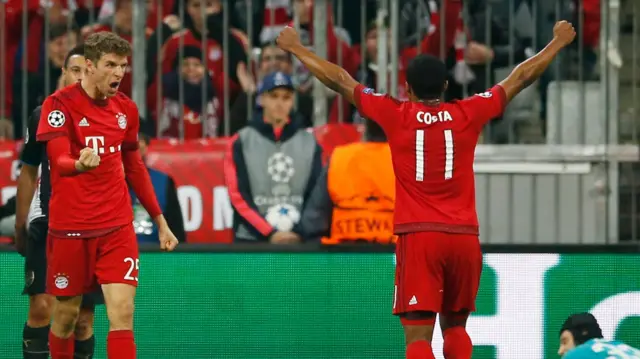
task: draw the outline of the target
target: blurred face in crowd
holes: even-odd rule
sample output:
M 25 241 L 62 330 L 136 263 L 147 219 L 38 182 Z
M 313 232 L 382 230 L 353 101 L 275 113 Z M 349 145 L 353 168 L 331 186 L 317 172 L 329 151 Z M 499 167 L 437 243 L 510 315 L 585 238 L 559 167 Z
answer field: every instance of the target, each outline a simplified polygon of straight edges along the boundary
M 115 24 L 118 29 L 128 32 L 132 31 L 133 13 L 133 0 L 116 0 L 117 9 L 115 13 Z M 153 6 L 153 0 L 142 0 L 146 3 L 147 13 L 151 10 Z
M 50 40 L 48 44 L 48 55 L 51 62 L 55 67 L 60 68 L 64 67 L 64 60 L 67 54 L 72 48 L 76 46 L 77 42 L 77 36 L 73 31 L 68 33 L 57 37 Z
M 78 55 L 74 55 L 69 58 L 67 63 L 67 67 L 62 69 L 62 86 L 65 87 L 78 82 L 82 80 L 85 74 L 86 66 L 86 61 L 84 56 Z
M 294 93 L 291 89 L 285 88 L 277 88 L 265 93 L 260 96 L 260 103 L 263 108 L 265 119 L 272 124 L 284 124 L 289 117 L 294 105 Z
M 299 17 L 300 24 L 308 24 L 311 20 L 312 11 L 313 5 L 313 0 L 294 0 L 294 10 L 295 14 Z
M 49 18 L 50 24 L 61 24 L 66 23 L 69 15 L 69 11 L 63 7 L 62 3 L 58 1 L 51 2 L 51 6 L 47 7 L 47 11 Z
M 197 84 L 201 83 L 204 77 L 205 73 L 205 68 L 202 64 L 201 60 L 193 57 L 187 57 L 182 62 L 181 72 L 184 79 L 188 82 L 192 84 Z
M 292 73 L 292 65 L 289 57 L 285 51 L 275 46 L 267 46 L 262 49 L 260 57 L 260 74 L 263 76 L 273 72 L 279 71 L 285 73 L 289 75 Z
M 212 0 L 188 0 L 187 5 L 187 13 L 192 20 L 195 27 L 200 30 L 203 29 L 203 19 L 202 12 L 204 11 L 206 15 L 209 15 L 217 13 L 221 11 L 221 5 L 220 1 Z
M 576 347 L 575 343 L 574 338 L 571 332 L 567 330 L 566 330 L 561 333 L 560 340 L 560 346 L 558 352 L 558 356 L 563 356 L 568 352 Z
M 366 39 L 366 50 L 367 58 L 371 61 L 375 63 L 377 59 L 378 53 L 378 30 L 375 28 L 367 32 Z M 387 41 L 390 51 L 391 45 L 391 36 L 389 31 L 389 37 Z

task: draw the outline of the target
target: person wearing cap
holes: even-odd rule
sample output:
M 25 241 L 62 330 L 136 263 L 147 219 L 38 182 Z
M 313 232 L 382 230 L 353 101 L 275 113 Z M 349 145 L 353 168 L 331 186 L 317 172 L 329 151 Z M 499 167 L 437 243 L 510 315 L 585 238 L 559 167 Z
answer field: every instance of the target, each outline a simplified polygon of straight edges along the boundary
M 302 241 L 297 228 L 303 208 L 322 170 L 322 151 L 313 134 L 301 126 L 299 118 L 293 110 L 294 98 L 294 85 L 290 76 L 282 72 L 274 72 L 264 77 L 258 89 L 257 108 L 251 121 L 232 138 L 225 161 L 225 178 L 234 212 L 233 230 L 235 240 L 239 242 L 270 242 L 276 244 L 290 244 Z
M 564 359 L 598 359 L 621 358 L 627 358 L 631 359 L 640 358 L 640 350 L 631 347 L 619 341 L 603 339 L 602 331 L 595 317 L 589 313 L 578 313 L 570 316 L 565 322 L 560 330 L 560 346 L 557 354 Z

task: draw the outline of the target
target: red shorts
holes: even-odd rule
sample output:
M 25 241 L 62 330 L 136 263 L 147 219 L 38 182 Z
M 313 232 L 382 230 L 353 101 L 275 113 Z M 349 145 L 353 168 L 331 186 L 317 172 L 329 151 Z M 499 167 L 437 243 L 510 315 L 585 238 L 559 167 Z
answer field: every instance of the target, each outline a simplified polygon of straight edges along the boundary
M 138 282 L 139 256 L 137 240 L 132 223 L 103 236 L 94 238 L 74 239 L 55 237 L 49 233 L 47 243 L 47 278 L 46 285 L 47 293 L 57 296 L 77 296 L 93 292 L 99 284 L 122 283 L 137 286 Z
M 399 315 L 407 312 L 424 311 L 439 313 L 449 313 L 465 310 L 474 311 L 482 267 L 482 254 L 478 237 L 474 235 L 456 234 L 436 232 L 420 232 L 399 235 L 396 245 L 396 270 L 394 296 L 393 313 Z

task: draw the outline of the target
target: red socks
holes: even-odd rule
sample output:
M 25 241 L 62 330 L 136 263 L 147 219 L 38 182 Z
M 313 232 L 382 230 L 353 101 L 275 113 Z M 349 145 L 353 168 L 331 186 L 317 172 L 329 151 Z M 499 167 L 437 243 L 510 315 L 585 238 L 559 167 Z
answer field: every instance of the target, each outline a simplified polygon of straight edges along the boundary
M 108 359 L 136 359 L 136 349 L 133 332 L 129 330 L 119 330 L 117 331 L 111 331 L 108 333 L 107 344 Z
M 49 347 L 51 359 L 73 359 L 74 355 L 74 348 L 75 340 L 73 335 L 69 338 L 63 339 L 56 336 L 51 332 L 49 332 Z
M 470 359 L 472 354 L 473 348 L 471 340 L 464 327 L 458 326 L 447 329 L 443 334 L 444 338 L 444 355 L 446 359 Z
M 424 340 L 419 340 L 421 341 L 416 341 L 411 343 L 407 346 L 406 353 L 406 359 L 435 359 L 432 349 L 431 345 L 428 341 Z

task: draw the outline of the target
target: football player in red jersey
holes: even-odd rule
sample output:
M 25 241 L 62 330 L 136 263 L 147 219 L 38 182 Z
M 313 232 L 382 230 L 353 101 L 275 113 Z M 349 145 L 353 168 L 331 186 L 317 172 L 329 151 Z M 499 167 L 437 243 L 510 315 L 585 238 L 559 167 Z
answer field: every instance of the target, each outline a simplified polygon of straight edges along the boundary
M 133 215 L 127 183 L 132 187 L 139 200 L 158 225 L 160 245 L 163 250 L 173 250 L 178 242 L 163 217 L 147 172 L 138 152 L 139 115 L 135 103 L 117 90 L 124 76 L 131 47 L 127 41 L 108 31 L 90 35 L 85 41 L 86 75 L 79 83 L 63 88 L 46 99 L 41 110 L 41 124 L 38 128 L 36 140 L 47 143 L 46 149 L 50 164 L 51 188 L 48 246 L 47 292 L 57 297 L 49 339 L 51 359 L 72 359 L 74 351 L 73 329 L 78 315 L 83 294 L 90 293 L 99 283 L 104 294 L 110 326 L 107 342 L 108 359 L 134 359 L 136 355 L 133 333 L 133 309 L 138 277 L 139 259 L 136 238 L 132 223 Z
M 325 85 L 343 96 L 356 107 L 362 116 L 378 123 L 385 130 L 391 150 L 396 182 L 396 207 L 394 217 L 394 231 L 399 236 L 396 248 L 397 260 L 393 312 L 400 317 L 404 328 L 407 347 L 405 356 L 410 359 L 435 358 L 430 344 L 437 314 L 440 313 L 440 324 L 444 338 L 444 355 L 446 359 L 471 358 L 472 344 L 465 328 L 469 314 L 474 311 L 482 264 L 476 209 L 473 165 L 475 148 L 483 125 L 501 114 L 506 104 L 523 89 L 539 77 L 562 49 L 573 41 L 575 34 L 574 26 L 563 20 L 554 26 L 554 38 L 543 50 L 516 67 L 504 81 L 483 93 L 464 100 L 445 104 L 441 99 L 447 85 L 447 69 L 441 61 L 428 55 L 420 55 L 413 59 L 407 69 L 407 90 L 409 101 L 399 101 L 387 95 L 378 94 L 355 81 L 345 70 L 319 57 L 300 44 L 299 36 L 293 28 L 284 28 L 277 40 L 278 45 L 298 58 Z

